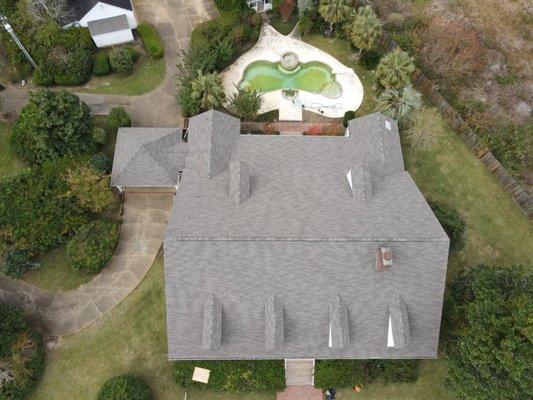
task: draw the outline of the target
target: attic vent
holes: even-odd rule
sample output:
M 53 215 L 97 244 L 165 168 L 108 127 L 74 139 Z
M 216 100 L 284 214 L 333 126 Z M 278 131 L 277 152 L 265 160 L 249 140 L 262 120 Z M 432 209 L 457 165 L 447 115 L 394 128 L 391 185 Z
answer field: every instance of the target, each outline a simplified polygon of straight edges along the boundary
M 392 130 L 391 125 L 389 121 L 385 121 L 385 125 L 387 130 Z
M 387 270 L 393 266 L 393 257 L 391 248 L 387 247 L 380 247 L 377 254 L 376 261 L 376 271 L 381 272 Z

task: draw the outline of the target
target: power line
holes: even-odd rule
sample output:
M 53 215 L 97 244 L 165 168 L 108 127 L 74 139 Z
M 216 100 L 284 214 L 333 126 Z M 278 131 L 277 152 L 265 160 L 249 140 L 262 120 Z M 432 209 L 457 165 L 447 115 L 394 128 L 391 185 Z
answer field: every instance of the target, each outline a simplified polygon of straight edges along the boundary
M 37 66 L 31 56 L 22 44 L 16 35 L 13 29 L 5 16 L 0 14 L 0 22 L 4 28 L 10 35 L 27 59 L 32 65 L 35 69 Z

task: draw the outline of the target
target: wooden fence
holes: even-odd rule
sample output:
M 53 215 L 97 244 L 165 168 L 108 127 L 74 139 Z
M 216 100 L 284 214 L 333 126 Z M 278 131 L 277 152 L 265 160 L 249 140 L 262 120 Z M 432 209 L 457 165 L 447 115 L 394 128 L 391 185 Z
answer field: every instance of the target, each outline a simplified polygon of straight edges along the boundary
M 436 106 L 439 110 L 446 118 L 454 129 L 461 137 L 466 144 L 474 153 L 479 160 L 494 174 L 501 185 L 512 197 L 529 219 L 533 219 L 533 201 L 531 193 L 511 176 L 503 166 L 491 152 L 488 148 L 483 145 L 475 133 L 468 125 L 459 114 L 446 100 L 440 93 L 435 85 L 420 69 L 416 68 L 412 75 L 413 85 Z M 399 45 L 387 33 L 383 33 L 381 40 L 381 45 L 389 51 L 394 49 Z

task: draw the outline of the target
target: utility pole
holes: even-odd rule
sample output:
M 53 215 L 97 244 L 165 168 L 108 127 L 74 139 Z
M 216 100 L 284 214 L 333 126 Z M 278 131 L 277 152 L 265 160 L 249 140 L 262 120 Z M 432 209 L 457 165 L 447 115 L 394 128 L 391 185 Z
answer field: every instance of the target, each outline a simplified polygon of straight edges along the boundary
M 0 23 L 4 28 L 10 35 L 20 49 L 27 59 L 32 65 L 34 68 L 38 68 L 36 64 L 28 52 L 19 40 L 5 16 L 0 14 Z

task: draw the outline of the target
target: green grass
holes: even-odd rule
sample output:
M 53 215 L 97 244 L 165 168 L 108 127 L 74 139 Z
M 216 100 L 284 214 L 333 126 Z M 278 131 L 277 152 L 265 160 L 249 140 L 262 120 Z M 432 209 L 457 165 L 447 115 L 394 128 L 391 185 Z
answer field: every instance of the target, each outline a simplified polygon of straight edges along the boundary
M 23 168 L 24 168 L 24 165 L 11 150 L 9 142 L 9 138 L 10 134 L 13 124 L 5 122 L 0 122 L 0 177 L 10 176 L 15 174 Z
M 61 338 L 60 346 L 48 354 L 43 379 L 29 399 L 34 400 L 69 399 L 94 399 L 98 390 L 107 379 L 115 375 L 126 372 L 133 373 L 143 378 L 151 387 L 157 400 L 183 399 L 185 392 L 174 382 L 172 374 L 172 365 L 167 359 L 166 331 L 164 297 L 164 285 L 162 261 L 159 257 L 136 290 L 131 294 L 117 307 L 101 319 L 80 333 Z M 188 400 L 271 400 L 275 398 L 274 393 L 240 394 L 188 389 Z
M 136 64 L 133 72 L 130 76 L 125 76 L 114 73 L 101 77 L 93 77 L 85 86 L 75 89 L 80 92 L 98 94 L 106 94 L 136 96 L 149 93 L 161 85 L 165 78 L 166 72 L 166 66 L 164 58 L 155 60 L 145 55 L 141 55 L 139 60 Z
M 37 258 L 36 261 L 41 263 L 41 267 L 30 271 L 21 278 L 27 282 L 35 285 L 43 289 L 53 291 L 66 291 L 75 289 L 82 284 L 86 283 L 92 279 L 92 275 L 84 275 L 79 273 L 70 266 L 66 254 L 66 244 Z
M 280 33 L 284 35 L 287 35 L 292 32 L 298 20 L 297 15 L 297 11 L 295 11 L 287 23 L 283 22 L 279 14 L 274 14 L 269 17 L 271 26 L 275 29 Z
M 347 40 L 340 38 L 328 38 L 317 34 L 302 37 L 302 40 L 320 49 L 334 57 L 343 64 L 348 67 L 352 68 L 362 82 L 364 93 L 362 105 L 357 111 L 357 116 L 361 116 L 369 114 L 375 111 L 376 94 L 373 85 L 372 72 L 360 66 L 352 57 L 354 53 L 350 44 Z

